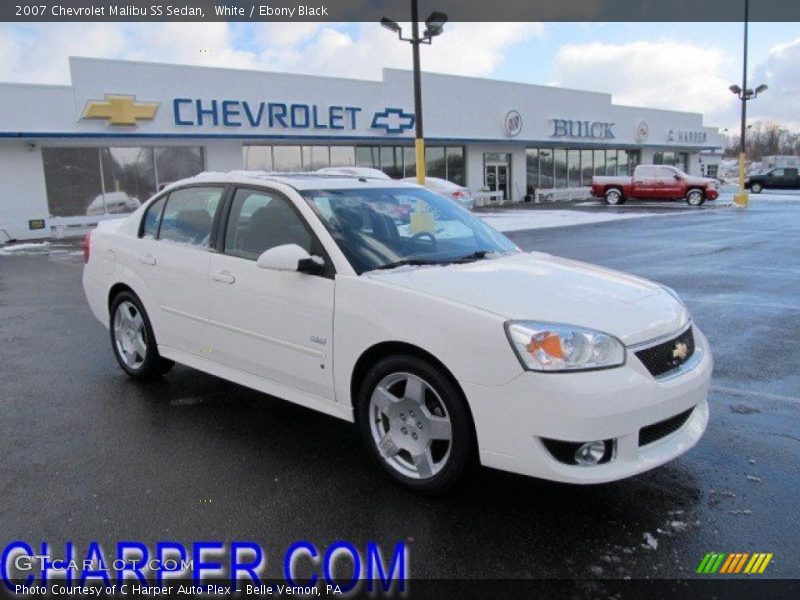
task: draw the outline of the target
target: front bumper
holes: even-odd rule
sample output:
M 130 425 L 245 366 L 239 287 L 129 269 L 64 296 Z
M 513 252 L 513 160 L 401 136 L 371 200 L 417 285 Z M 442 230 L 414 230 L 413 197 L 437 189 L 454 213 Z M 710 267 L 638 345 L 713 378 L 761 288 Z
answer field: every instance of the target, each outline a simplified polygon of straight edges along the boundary
M 473 414 L 482 465 L 544 479 L 583 484 L 600 483 L 625 478 L 661 465 L 684 453 L 697 443 L 705 430 L 709 413 L 707 397 L 713 362 L 706 338 L 695 326 L 694 331 L 697 357 L 691 369 L 663 379 L 654 378 L 629 348 L 626 364 L 619 368 L 579 373 L 544 373 L 526 372 L 505 385 L 493 387 L 462 383 Z M 570 465 L 556 459 L 544 446 L 543 438 L 572 442 L 615 440 L 614 457 L 607 463 L 590 466 Z M 651 444 L 639 446 L 639 430 L 670 418 L 692 409 L 691 416 L 678 430 Z
M 706 199 L 709 200 L 714 200 L 718 198 L 719 196 L 719 192 L 717 189 L 709 188 L 706 191 Z

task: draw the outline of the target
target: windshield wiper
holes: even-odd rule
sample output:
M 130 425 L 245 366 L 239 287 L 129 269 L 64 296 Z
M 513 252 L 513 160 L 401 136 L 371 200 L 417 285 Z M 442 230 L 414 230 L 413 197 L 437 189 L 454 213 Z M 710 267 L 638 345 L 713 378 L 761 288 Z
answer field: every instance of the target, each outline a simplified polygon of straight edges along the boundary
M 446 261 L 414 258 L 409 258 L 385 264 L 374 268 L 373 270 L 382 270 L 391 269 L 403 266 L 418 266 L 444 264 L 451 261 Z
M 495 254 L 495 251 L 483 250 L 479 250 L 472 253 L 453 260 L 452 262 L 468 262 L 480 260 L 484 259 L 490 254 Z

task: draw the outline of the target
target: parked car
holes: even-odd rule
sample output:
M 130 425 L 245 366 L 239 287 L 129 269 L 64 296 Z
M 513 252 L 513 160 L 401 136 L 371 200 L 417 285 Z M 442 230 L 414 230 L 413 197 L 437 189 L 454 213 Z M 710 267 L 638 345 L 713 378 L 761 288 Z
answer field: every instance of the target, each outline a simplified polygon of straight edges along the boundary
M 381 170 L 367 167 L 328 167 L 319 169 L 315 172 L 322 174 L 335 176 L 337 175 L 341 175 L 374 179 L 391 180 L 392 178 Z
M 409 183 L 302 175 L 206 174 L 173 184 L 126 218 L 103 222 L 86 238 L 83 283 L 92 312 L 110 331 L 111 348 L 122 370 L 136 381 L 164 375 L 176 362 L 355 423 L 372 457 L 393 479 L 425 493 L 442 492 L 463 478 L 472 462 L 534 477 L 581 484 L 616 480 L 646 471 L 683 454 L 699 440 L 706 427 L 712 358 L 708 343 L 675 291 L 638 277 L 542 253 L 525 253 L 481 220 L 441 196 Z M 414 205 L 408 224 L 399 221 L 383 208 L 395 201 Z M 295 425 L 302 436 L 302 418 Z
M 467 188 L 444 179 L 432 177 L 426 177 L 424 187 L 432 191 L 455 201 L 466 209 L 471 210 L 474 205 L 474 200 L 472 192 Z M 401 180 L 410 183 L 417 183 L 416 177 L 409 177 Z
M 676 167 L 660 165 L 640 165 L 635 168 L 633 177 L 615 176 L 596 176 L 592 178 L 591 192 L 592 196 L 604 198 L 609 205 L 619 205 L 630 199 L 645 199 L 658 200 L 685 199 L 689 205 L 700 206 L 707 200 L 714 200 L 719 196 L 717 180 L 710 178 L 690 176 Z
M 782 167 L 772 169 L 761 174 L 749 176 L 745 182 L 745 187 L 756 194 L 760 193 L 763 189 L 800 189 L 800 178 L 797 168 Z
M 142 204 L 137 198 L 131 197 L 126 192 L 110 192 L 103 194 L 97 195 L 89 204 L 86 211 L 86 216 L 91 216 L 107 214 L 119 214 L 132 212 Z

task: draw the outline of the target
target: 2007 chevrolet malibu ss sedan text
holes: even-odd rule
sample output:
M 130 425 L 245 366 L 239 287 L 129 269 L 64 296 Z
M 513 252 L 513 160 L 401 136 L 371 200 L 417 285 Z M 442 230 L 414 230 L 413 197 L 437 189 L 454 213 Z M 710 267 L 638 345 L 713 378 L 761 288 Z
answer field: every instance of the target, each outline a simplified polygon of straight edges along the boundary
M 429 494 L 449 489 L 475 463 L 536 477 L 574 483 L 596 483 L 625 478 L 665 463 L 690 449 L 704 433 L 708 418 L 707 392 L 713 363 L 708 343 L 675 292 L 658 284 L 618 272 L 541 253 L 523 253 L 512 242 L 451 201 L 415 185 L 391 181 L 312 175 L 273 175 L 237 171 L 229 174 L 207 173 L 169 186 L 126 218 L 101 223 L 85 242 L 84 288 L 92 311 L 110 330 L 113 351 L 122 369 L 135 380 L 163 375 L 177 362 L 343 419 L 355 421 L 372 455 L 395 480 Z

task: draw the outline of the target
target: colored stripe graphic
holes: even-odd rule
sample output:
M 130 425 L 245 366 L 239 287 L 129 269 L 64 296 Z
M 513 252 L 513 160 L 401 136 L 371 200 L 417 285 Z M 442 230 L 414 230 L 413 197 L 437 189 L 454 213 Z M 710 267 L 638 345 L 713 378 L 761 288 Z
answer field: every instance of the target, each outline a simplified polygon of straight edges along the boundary
M 724 553 L 707 553 L 696 571 L 697 573 L 710 574 L 716 573 L 719 569 L 727 555 Z

